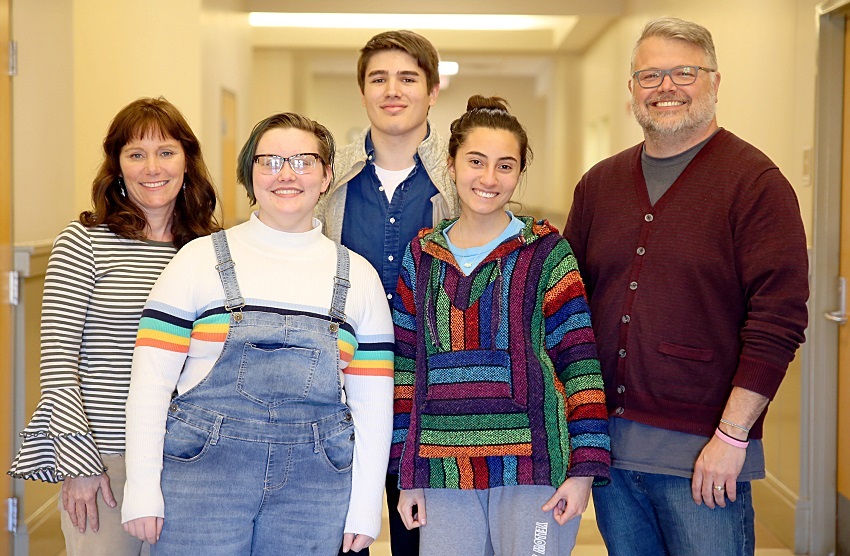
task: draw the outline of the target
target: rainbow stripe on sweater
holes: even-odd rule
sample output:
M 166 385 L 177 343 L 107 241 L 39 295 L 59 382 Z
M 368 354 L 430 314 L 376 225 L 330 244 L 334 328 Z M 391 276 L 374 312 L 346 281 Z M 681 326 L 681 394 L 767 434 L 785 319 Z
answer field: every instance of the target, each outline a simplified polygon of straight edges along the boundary
M 149 302 L 143 311 L 135 346 L 146 346 L 172 352 L 185 354 L 189 353 L 190 342 L 209 342 L 223 346 L 229 330 L 230 315 L 222 305 L 211 308 L 196 317 L 178 308 L 158 302 Z M 346 322 L 340 326 L 338 337 L 340 367 L 346 375 L 393 377 L 393 343 L 386 338 L 363 338 L 359 341 L 352 323 Z M 318 318 L 328 318 L 326 315 L 260 304 L 253 301 L 241 310 L 246 311 L 261 311 L 282 314 L 300 314 Z

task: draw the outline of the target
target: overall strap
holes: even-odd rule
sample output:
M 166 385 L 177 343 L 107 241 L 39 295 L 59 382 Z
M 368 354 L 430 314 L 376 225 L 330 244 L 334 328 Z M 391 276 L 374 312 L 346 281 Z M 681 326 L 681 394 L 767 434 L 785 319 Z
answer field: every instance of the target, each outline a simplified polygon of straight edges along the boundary
M 349 275 L 350 261 L 348 249 L 337 242 L 337 264 L 336 275 L 334 278 L 334 284 L 332 301 L 329 313 L 331 320 L 331 331 L 336 331 L 339 325 L 346 322 L 345 307 L 348 291 L 350 287 Z
M 241 308 L 245 306 L 245 301 L 240 292 L 235 272 L 235 264 L 232 260 L 227 240 L 225 230 L 211 234 L 217 262 L 216 269 L 220 275 L 220 279 L 224 289 L 225 297 L 225 303 L 224 308 L 233 315 L 236 322 L 240 322 L 242 318 Z

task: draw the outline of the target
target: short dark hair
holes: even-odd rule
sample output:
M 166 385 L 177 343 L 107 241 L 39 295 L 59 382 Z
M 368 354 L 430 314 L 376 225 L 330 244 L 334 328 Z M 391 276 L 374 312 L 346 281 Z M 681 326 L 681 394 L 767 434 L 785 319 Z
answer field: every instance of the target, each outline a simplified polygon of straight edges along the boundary
M 333 173 L 333 165 L 335 149 L 335 142 L 331 133 L 325 126 L 300 114 L 287 112 L 273 115 L 256 124 L 239 154 L 237 165 L 237 179 L 245 188 L 251 205 L 257 204 L 253 184 L 253 165 L 257 146 L 262 136 L 268 131 L 278 128 L 289 128 L 298 129 L 315 135 L 318 141 L 318 149 L 323 165 L 323 171 Z
M 114 234 L 131 239 L 144 239 L 147 222 L 143 211 L 128 197 L 123 195 L 119 180 L 121 175 L 120 152 L 131 141 L 148 137 L 168 137 L 178 141 L 185 153 L 186 167 L 184 186 L 178 193 L 171 228 L 173 243 L 178 249 L 195 238 L 207 235 L 220 229 L 215 217 L 217 199 L 215 189 L 203 158 L 199 141 L 183 116 L 177 108 L 163 97 L 155 98 L 139 98 L 121 109 L 111 122 L 103 142 L 104 159 L 92 185 L 92 211 L 82 211 L 79 217 L 82 224 L 89 227 L 105 224 Z
M 468 99 L 466 112 L 451 123 L 450 129 L 451 133 L 448 145 L 448 154 L 451 160 L 455 159 L 459 148 L 466 140 L 469 134 L 477 128 L 485 128 L 508 131 L 514 134 L 519 145 L 520 157 L 520 172 L 524 171 L 534 156 L 529 144 L 526 130 L 508 110 L 506 100 L 500 97 L 484 97 L 480 95 L 474 95 Z
M 376 53 L 389 50 L 398 50 L 406 53 L 416 60 L 419 67 L 424 71 L 425 75 L 427 88 L 429 92 L 440 83 L 439 72 L 439 56 L 433 44 L 424 37 L 414 32 L 407 30 L 396 30 L 383 32 L 371 38 L 362 49 L 357 65 L 358 81 L 361 92 L 364 92 L 366 70 L 371 57 Z

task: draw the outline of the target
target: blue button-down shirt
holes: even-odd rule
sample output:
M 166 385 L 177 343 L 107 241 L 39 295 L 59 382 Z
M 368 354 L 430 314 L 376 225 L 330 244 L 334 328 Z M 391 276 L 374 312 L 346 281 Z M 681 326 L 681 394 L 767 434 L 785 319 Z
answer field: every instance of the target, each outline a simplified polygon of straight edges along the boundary
M 433 227 L 433 211 L 431 198 L 439 192 L 430 179 L 418 155 L 414 156 L 415 166 L 409 175 L 399 185 L 389 203 L 375 170 L 374 159 L 374 146 L 369 132 L 366 138 L 367 163 L 361 172 L 348 182 L 341 240 L 342 244 L 366 258 L 377 270 L 388 298 L 393 295 L 396 289 L 401 261 L 406 246 L 422 227 Z

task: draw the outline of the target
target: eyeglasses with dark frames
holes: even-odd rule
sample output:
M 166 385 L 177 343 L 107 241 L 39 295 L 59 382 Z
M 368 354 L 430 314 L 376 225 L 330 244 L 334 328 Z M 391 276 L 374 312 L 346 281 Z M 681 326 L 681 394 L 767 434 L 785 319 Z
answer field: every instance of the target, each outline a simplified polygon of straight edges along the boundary
M 714 72 L 718 70 L 700 66 L 690 65 L 682 65 L 667 70 L 657 69 L 652 69 L 640 70 L 633 73 L 633 77 L 640 87 L 647 89 L 652 88 L 656 88 L 662 84 L 665 76 L 669 76 L 673 84 L 681 86 L 690 85 L 694 83 L 697 79 L 699 70 L 706 72 Z

